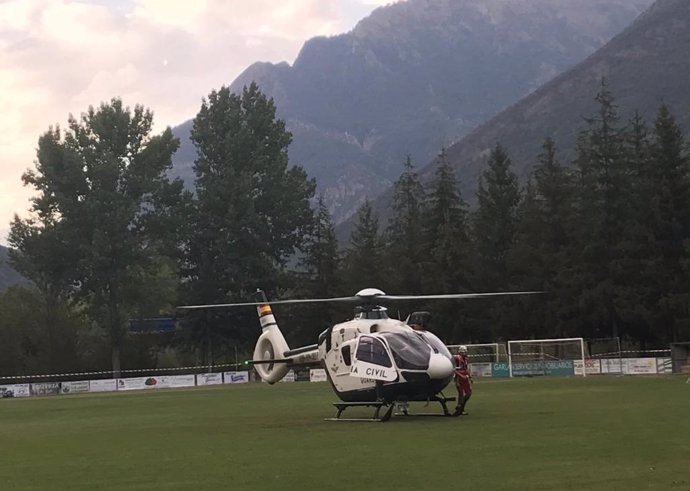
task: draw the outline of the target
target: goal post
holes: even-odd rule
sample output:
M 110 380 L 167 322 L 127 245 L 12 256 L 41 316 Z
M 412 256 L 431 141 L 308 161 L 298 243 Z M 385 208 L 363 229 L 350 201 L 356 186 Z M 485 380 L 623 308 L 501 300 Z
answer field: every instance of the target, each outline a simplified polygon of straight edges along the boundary
M 556 338 L 553 339 L 510 340 L 507 344 L 509 377 L 522 376 L 575 375 L 574 365 L 577 360 L 585 367 L 585 344 L 583 338 Z M 582 369 L 582 376 L 586 376 L 586 370 Z

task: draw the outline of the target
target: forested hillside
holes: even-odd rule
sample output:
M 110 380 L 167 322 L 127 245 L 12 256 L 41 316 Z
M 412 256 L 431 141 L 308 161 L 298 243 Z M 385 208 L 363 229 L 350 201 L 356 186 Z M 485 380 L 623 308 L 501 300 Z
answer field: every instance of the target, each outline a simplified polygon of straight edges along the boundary
M 690 78 L 690 2 L 682 0 L 659 0 L 631 26 L 586 60 L 559 76 L 473 132 L 457 144 L 448 148 L 448 158 L 459 175 L 464 189 L 470 191 L 476 187 L 478 177 L 485 167 L 488 152 L 498 141 L 510 150 L 517 174 L 524 179 L 529 174 L 544 138 L 550 136 L 559 148 L 564 159 L 573 158 L 579 129 L 596 109 L 596 101 L 592 97 L 605 77 L 625 120 L 637 113 L 648 122 L 653 118 L 661 101 L 675 108 L 679 122 L 686 131 L 690 131 L 690 93 L 687 82 Z M 434 169 L 430 167 L 422 174 L 430 176 Z

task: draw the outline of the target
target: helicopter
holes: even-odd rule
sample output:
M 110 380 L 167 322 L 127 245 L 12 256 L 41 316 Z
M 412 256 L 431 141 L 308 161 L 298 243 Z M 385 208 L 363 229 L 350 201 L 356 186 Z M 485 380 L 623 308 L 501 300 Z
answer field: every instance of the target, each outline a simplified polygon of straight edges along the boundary
M 388 421 L 397 407 L 403 415 L 409 415 L 409 402 L 438 402 L 441 407 L 441 414 L 419 414 L 425 415 L 456 416 L 447 408 L 447 403 L 455 400 L 442 392 L 451 381 L 454 373 L 453 357 L 446 345 L 433 333 L 425 329 L 425 323 L 431 315 L 427 312 L 414 312 L 404 321 L 391 318 L 382 303 L 409 300 L 470 299 L 476 298 L 541 293 L 535 292 L 464 293 L 429 295 L 387 295 L 377 288 L 364 288 L 351 297 L 276 300 L 270 302 L 262 290 L 257 290 L 254 302 L 180 306 L 186 310 L 256 306 L 262 332 L 256 343 L 251 362 L 263 381 L 273 385 L 283 379 L 290 369 L 318 367 L 325 369 L 327 379 L 341 402 L 333 403 L 337 410 L 336 417 L 326 419 L 342 421 L 361 420 L 365 418 L 342 418 L 343 411 L 352 407 L 374 407 L 374 415 L 366 421 Z M 353 318 L 334 325 L 321 332 L 315 344 L 292 349 L 288 345 L 273 314 L 271 305 L 346 301 L 356 305 Z

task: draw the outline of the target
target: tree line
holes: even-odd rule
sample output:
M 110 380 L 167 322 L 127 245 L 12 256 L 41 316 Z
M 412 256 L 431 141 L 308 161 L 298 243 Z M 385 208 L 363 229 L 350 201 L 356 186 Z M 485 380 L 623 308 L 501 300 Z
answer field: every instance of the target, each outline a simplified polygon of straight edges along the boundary
M 434 180 L 422 183 L 409 157 L 395 186 L 388 222 L 383 223 L 370 202 L 365 201 L 358 210 L 349 244 L 339 245 L 331 215 L 315 184 L 299 165 L 287 165 L 291 136 L 270 100 L 253 84 L 237 95 L 224 86 L 204 99 L 190 135 L 197 151 L 194 190 L 186 191 L 181 181 L 168 176 L 179 143 L 169 128 L 155 136 L 152 112 L 138 105 L 132 111 L 117 98 L 68 121 L 66 128 L 52 127 L 39 138 L 35 170 L 28 170 L 21 179 L 36 191 L 28 218 L 14 217 L 9 238 L 12 265 L 33 283 L 30 288 L 13 287 L 0 296 L 0 375 L 158 367 L 205 363 L 229 363 L 250 353 L 259 330 L 253 308 L 178 311 L 175 306 L 250 301 L 257 286 L 273 298 L 315 298 L 348 296 L 366 287 L 379 287 L 388 293 L 417 294 L 526 290 L 544 292 L 531 296 L 428 303 L 410 302 L 390 307 L 394 317 L 416 310 L 432 311 L 432 330 L 448 343 L 491 342 L 503 339 L 558 337 L 620 337 L 639 347 L 660 347 L 689 336 L 690 159 L 687 145 L 670 109 L 663 104 L 649 126 L 639 115 L 622 122 L 613 96 L 604 82 L 597 97 L 598 111 L 583 122 L 572 161 L 561 162 L 555 141 L 546 138 L 527 182 L 521 184 L 513 170 L 508 149 L 495 144 L 476 189 L 476 205 L 470 207 L 444 149 L 436 159 Z M 312 344 L 321 330 L 352 315 L 351 307 L 323 303 L 274 309 L 291 345 Z M 173 313 L 179 326 L 174 333 L 132 335 L 130 323 Z

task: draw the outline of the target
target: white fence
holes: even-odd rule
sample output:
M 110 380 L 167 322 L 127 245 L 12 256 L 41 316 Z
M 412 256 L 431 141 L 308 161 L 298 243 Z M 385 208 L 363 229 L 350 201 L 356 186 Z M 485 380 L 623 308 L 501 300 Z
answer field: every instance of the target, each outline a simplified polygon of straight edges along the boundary
M 182 375 L 169 375 L 86 380 L 55 382 L 45 382 L 10 384 L 0 383 L 0 398 L 61 395 L 88 393 L 124 391 L 149 390 L 229 384 L 244 384 L 250 381 L 250 371 L 225 371 L 225 372 Z M 309 374 L 309 381 L 314 382 L 321 382 L 327 380 L 324 369 L 312 369 Z M 292 370 L 284 379 L 283 382 L 293 382 L 297 379 Z
M 640 375 L 672 374 L 672 359 L 669 357 L 658 357 L 656 358 L 632 358 L 610 359 L 589 359 L 585 360 L 585 369 L 587 375 L 609 374 Z M 582 375 L 583 366 L 581 362 L 576 361 L 574 368 L 576 375 Z
M 470 362 L 470 371 L 474 377 L 489 377 L 532 376 L 583 376 L 583 365 L 587 375 L 661 375 L 673 373 L 672 368 L 672 361 L 670 357 L 651 357 L 646 358 L 591 359 L 579 360 L 568 360 L 537 362 L 513 362 L 511 371 L 510 363 Z
M 235 371 L 231 372 L 178 375 L 169 375 L 88 380 L 53 382 L 45 382 L 14 384 L 0 384 L 0 398 L 16 397 L 47 396 L 61 394 L 65 395 L 70 394 L 124 391 L 151 390 L 166 388 L 175 388 L 229 384 L 245 383 L 249 382 L 249 371 Z

